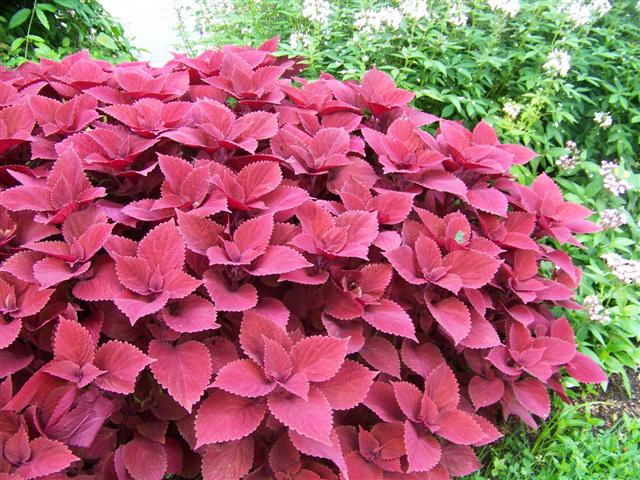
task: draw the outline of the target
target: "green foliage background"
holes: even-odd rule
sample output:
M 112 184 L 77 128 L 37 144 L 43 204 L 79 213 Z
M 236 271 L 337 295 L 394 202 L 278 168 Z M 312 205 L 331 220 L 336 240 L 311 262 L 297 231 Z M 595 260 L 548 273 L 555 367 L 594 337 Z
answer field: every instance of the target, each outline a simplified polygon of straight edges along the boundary
M 132 47 L 124 33 L 123 27 L 108 14 L 97 0 L 52 0 L 48 2 L 29 0 L 1 0 L 0 5 L 0 64 L 9 67 L 14 67 L 27 60 L 37 60 L 47 58 L 56 60 L 82 49 L 88 49 L 93 57 L 115 62 L 133 60 Z

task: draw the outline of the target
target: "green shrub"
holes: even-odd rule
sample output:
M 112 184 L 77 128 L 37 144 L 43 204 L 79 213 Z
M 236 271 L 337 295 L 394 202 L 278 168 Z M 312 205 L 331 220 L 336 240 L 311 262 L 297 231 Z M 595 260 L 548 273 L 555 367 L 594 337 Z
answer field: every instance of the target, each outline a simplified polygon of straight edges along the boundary
M 26 60 L 36 60 L 47 58 L 58 60 L 64 56 L 82 49 L 88 49 L 93 57 L 114 61 L 134 60 L 131 54 L 132 47 L 124 34 L 123 27 L 106 12 L 97 0 L 53 0 L 46 2 L 27 0 L 3 0 L 0 4 L 0 64 L 10 67 L 18 65 Z
M 417 92 L 416 107 L 450 118 L 462 119 L 470 125 L 485 117 L 509 141 L 525 143 L 541 154 L 529 166 L 512 172 L 522 180 L 530 181 L 536 173 L 547 171 L 561 184 L 567 197 L 592 208 L 609 228 L 585 240 L 585 249 L 571 252 L 585 270 L 579 296 L 587 308 L 571 314 L 584 349 L 599 354 L 609 371 L 624 373 L 623 367 L 640 364 L 640 353 L 636 346 L 640 337 L 640 300 L 637 293 L 640 276 L 640 231 L 638 224 L 640 178 L 637 174 L 640 130 L 640 3 L 622 0 L 614 3 L 598 0 L 527 1 L 499 0 L 461 2 L 409 0 L 387 1 L 345 0 L 200 0 L 178 11 L 178 19 L 195 19 L 195 32 L 189 32 L 185 22 L 181 22 L 179 32 L 185 48 L 191 52 L 226 43 L 256 44 L 279 33 L 286 53 L 298 53 L 309 59 L 305 75 L 316 76 L 321 70 L 343 78 L 360 78 L 365 70 L 377 64 L 393 76 L 401 87 Z

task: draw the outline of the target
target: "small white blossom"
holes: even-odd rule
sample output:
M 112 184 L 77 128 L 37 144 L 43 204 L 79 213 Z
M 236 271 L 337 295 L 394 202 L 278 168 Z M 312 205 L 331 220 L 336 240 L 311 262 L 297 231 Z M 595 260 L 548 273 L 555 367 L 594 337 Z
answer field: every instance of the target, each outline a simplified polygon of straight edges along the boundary
M 306 33 L 301 32 L 297 31 L 299 32 L 294 32 L 290 35 L 289 40 L 289 46 L 294 50 L 302 50 L 310 48 L 312 43 L 312 39 L 310 35 Z
M 608 253 L 601 256 L 605 262 L 613 275 L 622 282 L 627 284 L 636 283 L 640 283 L 640 261 L 630 259 L 626 259 L 620 255 L 615 253 Z
M 329 23 L 329 17 L 331 13 L 331 6 L 328 0 L 303 0 L 303 8 L 302 15 L 310 21 L 326 27 Z
M 596 112 L 594 115 L 594 121 L 600 128 L 605 129 L 609 127 L 613 124 L 613 120 L 611 115 L 607 112 Z
M 468 10 L 462 2 L 452 1 L 449 6 L 447 21 L 453 25 L 458 26 L 465 26 L 468 21 Z
M 380 31 L 384 28 L 388 28 L 392 30 L 398 30 L 403 19 L 403 14 L 400 9 L 392 7 L 384 7 L 379 10 L 361 10 L 354 15 L 354 27 L 358 33 L 365 34 L 370 34 Z
M 605 15 L 612 7 L 610 1 L 606 0 L 560 0 L 558 7 L 559 12 L 564 14 L 568 20 L 574 24 L 574 27 L 579 27 L 587 24 Z
M 601 323 L 607 323 L 611 320 L 610 315 L 605 309 L 600 300 L 596 295 L 589 295 L 583 299 L 583 306 L 586 312 L 589 319 L 594 322 Z
M 500 11 L 511 17 L 513 17 L 519 12 L 520 8 L 520 4 L 519 0 L 488 0 L 488 5 L 492 11 Z
M 428 2 L 424 0 L 404 0 L 399 4 L 399 9 L 403 15 L 408 17 L 414 20 L 419 20 L 430 17 L 430 12 Z
M 389 27 L 390 29 L 397 30 L 400 26 L 403 19 L 403 14 L 398 8 L 392 7 L 384 7 L 380 9 L 379 14 L 382 20 L 382 23 Z
M 558 158 L 555 163 L 558 168 L 565 171 L 575 168 L 579 162 L 580 151 L 574 141 L 570 140 L 565 143 L 565 147 L 567 151 L 567 153 Z
M 555 49 L 549 53 L 547 60 L 544 64 L 543 67 L 548 73 L 555 76 L 557 75 L 563 77 L 567 75 L 571 66 L 571 56 L 566 50 L 560 49 Z
M 618 208 L 614 208 L 606 209 L 601 212 L 600 217 L 598 224 L 604 229 L 612 229 L 628 223 L 626 210 L 622 207 Z
M 506 116 L 512 120 L 515 120 L 519 115 L 521 111 L 521 106 L 517 104 L 510 101 L 509 101 L 504 104 L 502 109 Z
M 624 194 L 629 187 L 628 181 L 618 178 L 619 164 L 611 161 L 601 161 L 600 174 L 602 175 L 604 187 L 616 196 Z

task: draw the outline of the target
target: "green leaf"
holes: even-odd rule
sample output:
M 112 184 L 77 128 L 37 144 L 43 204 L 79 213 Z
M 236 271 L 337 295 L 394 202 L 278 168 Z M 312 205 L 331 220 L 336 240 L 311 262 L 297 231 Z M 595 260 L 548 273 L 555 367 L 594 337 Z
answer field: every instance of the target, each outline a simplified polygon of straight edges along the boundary
M 103 32 L 100 32 L 96 38 L 96 41 L 101 45 L 108 49 L 112 50 L 116 50 L 117 46 L 114 40 Z
M 26 39 L 23 37 L 19 37 L 15 39 L 14 39 L 10 46 L 9 51 L 10 52 L 14 52 L 16 51 L 22 46 Z
M 72 9 L 77 7 L 78 6 L 76 1 L 70 0 L 54 0 L 54 3 L 66 8 L 70 8 Z
M 48 20 L 45 14 L 41 9 L 37 8 L 36 8 L 35 12 L 38 19 L 41 24 L 48 30 L 50 29 L 49 21 Z
M 49 3 L 38 3 L 36 8 L 45 11 L 45 10 L 54 13 L 57 11 L 57 7 Z
M 10 29 L 15 28 L 21 25 L 28 19 L 31 14 L 31 9 L 27 8 L 22 8 L 15 13 L 11 18 L 9 22 L 8 28 Z

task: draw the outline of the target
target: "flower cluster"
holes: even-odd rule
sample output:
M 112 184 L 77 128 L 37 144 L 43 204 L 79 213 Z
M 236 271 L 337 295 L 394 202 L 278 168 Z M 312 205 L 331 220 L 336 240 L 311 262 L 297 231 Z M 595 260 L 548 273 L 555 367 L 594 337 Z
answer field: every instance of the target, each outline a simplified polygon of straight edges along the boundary
M 455 26 L 461 27 L 467 25 L 468 21 L 468 9 L 462 1 L 454 0 L 448 0 L 447 2 L 449 5 L 447 13 L 447 22 Z
M 564 77 L 568 74 L 571 66 L 571 56 L 566 50 L 560 49 L 555 49 L 549 53 L 547 60 L 543 65 L 543 67 L 550 75 Z
M 520 0 L 487 0 L 489 6 L 492 11 L 499 11 L 511 17 L 515 17 L 515 15 L 519 12 L 520 8 Z
M 291 49 L 296 50 L 304 50 L 310 48 L 312 44 L 312 40 L 311 36 L 307 33 L 301 32 L 293 32 L 290 36 L 288 42 Z
M 612 6 L 609 0 L 561 0 L 558 5 L 558 10 L 566 16 L 569 21 L 573 23 L 576 28 L 587 24 L 605 15 L 612 7 Z
M 582 274 L 558 244 L 580 244 L 574 236 L 598 230 L 585 207 L 565 201 L 557 185 L 543 173 L 529 185 L 519 184 L 509 172 L 536 155 L 524 145 L 502 144 L 492 126 L 483 121 L 471 129 L 408 106 L 414 95 L 374 68 L 357 83 L 323 75 L 315 81 L 300 79 L 301 60 L 278 55 L 276 38 L 256 48 L 229 46 L 191 58 L 179 54 L 161 69 L 140 62 L 115 65 L 90 59 L 87 52 L 0 72 L 0 411 L 0 464 L 6 478 L 107 478 L 161 480 L 166 477 L 215 479 L 443 479 L 468 475 L 480 467 L 473 448 L 489 444 L 501 436 L 494 423 L 500 417 L 517 416 L 532 427 L 550 414 L 549 388 L 566 398 L 561 379 L 567 374 L 582 382 L 605 382 L 604 373 L 590 357 L 578 352 L 569 321 L 553 316 L 558 307 L 578 308 L 572 296 Z M 558 266 L 550 275 L 540 273 L 540 266 L 549 262 Z
M 331 14 L 331 3 L 327 0 L 303 0 L 302 11 L 302 15 L 310 21 L 326 27 L 329 23 L 329 18 Z
M 606 209 L 600 213 L 599 225 L 604 229 L 612 229 L 628 223 L 627 214 L 626 210 L 622 207 L 618 208 L 614 208 Z
M 599 128 L 605 129 L 609 128 L 613 123 L 613 119 L 611 115 L 607 112 L 596 112 L 593 117 L 594 121 Z
M 354 15 L 354 29 L 361 34 L 370 34 L 378 32 L 386 28 L 393 30 L 399 29 L 403 18 L 403 13 L 400 9 L 393 7 L 383 7 L 378 10 L 361 10 Z
M 556 165 L 559 169 L 564 171 L 572 169 L 576 167 L 579 163 L 580 151 L 574 141 L 570 140 L 565 143 L 565 147 L 568 152 L 561 156 L 555 161 Z
M 430 18 L 431 14 L 427 0 L 402 0 L 400 3 L 398 8 L 403 15 L 416 21 Z
M 504 104 L 502 109 L 505 114 L 509 119 L 514 120 L 518 117 L 521 111 L 521 106 L 513 102 L 509 101 Z
M 628 284 L 635 283 L 640 284 L 640 261 L 631 259 L 627 259 L 616 253 L 607 253 L 601 256 L 614 276 L 624 283 Z
M 582 304 L 586 312 L 587 316 L 589 320 L 598 323 L 607 323 L 611 321 L 611 318 L 609 313 L 602 304 L 600 300 L 597 295 L 589 295 L 584 298 Z
M 625 193 L 629 187 L 628 181 L 619 178 L 618 173 L 620 166 L 617 162 L 609 161 L 601 161 L 600 173 L 603 178 L 604 187 L 614 195 L 619 196 Z

